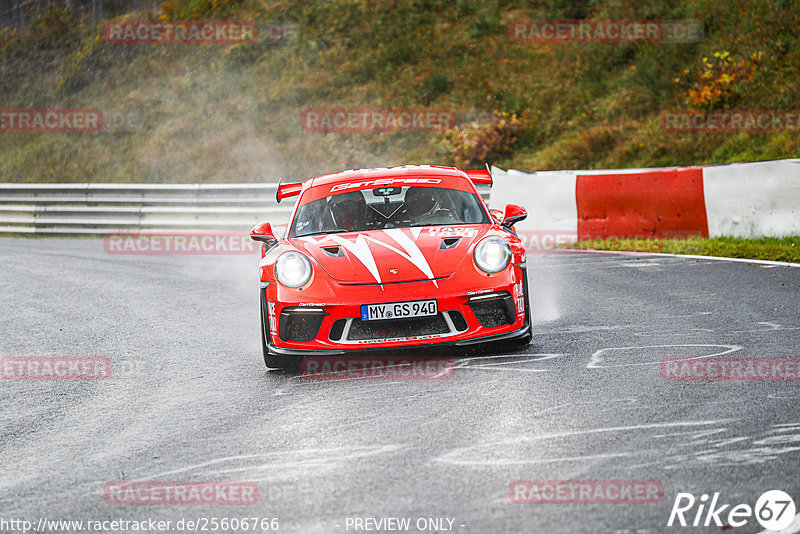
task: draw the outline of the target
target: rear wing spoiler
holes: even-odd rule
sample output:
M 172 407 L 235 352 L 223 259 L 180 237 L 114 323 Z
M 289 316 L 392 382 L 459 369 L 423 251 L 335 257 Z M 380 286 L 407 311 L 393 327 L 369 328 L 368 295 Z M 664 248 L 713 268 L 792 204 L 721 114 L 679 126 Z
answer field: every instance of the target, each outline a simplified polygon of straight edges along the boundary
M 464 171 L 473 183 L 477 185 L 480 184 L 488 185 L 491 187 L 493 184 L 493 180 L 491 172 L 488 163 L 485 170 L 468 170 Z
M 276 202 L 280 203 L 282 199 L 289 197 L 298 195 L 302 190 L 303 186 L 303 182 L 291 183 L 282 184 L 282 178 L 280 178 L 278 184 L 276 192 Z
M 282 199 L 298 195 L 302 191 L 304 182 L 286 183 L 282 183 L 282 178 L 280 178 L 278 184 L 276 192 L 276 200 L 279 204 Z M 464 171 L 472 182 L 477 185 L 480 184 L 493 186 L 493 179 L 488 163 L 485 170 L 468 170 Z

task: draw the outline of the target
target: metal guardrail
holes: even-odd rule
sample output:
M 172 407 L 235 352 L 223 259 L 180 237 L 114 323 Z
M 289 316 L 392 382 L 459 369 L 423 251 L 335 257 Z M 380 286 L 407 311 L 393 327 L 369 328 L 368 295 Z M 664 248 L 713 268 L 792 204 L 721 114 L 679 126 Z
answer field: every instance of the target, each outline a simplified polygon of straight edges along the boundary
M 285 225 L 294 205 L 293 198 L 278 205 L 275 199 L 276 184 L 0 184 L 0 234 L 20 234 L 62 236 L 100 236 L 111 233 L 148 231 L 183 232 L 192 230 L 213 231 L 247 231 L 257 223 L 266 221 L 276 225 Z M 490 189 L 480 185 L 479 190 L 485 202 L 489 203 Z

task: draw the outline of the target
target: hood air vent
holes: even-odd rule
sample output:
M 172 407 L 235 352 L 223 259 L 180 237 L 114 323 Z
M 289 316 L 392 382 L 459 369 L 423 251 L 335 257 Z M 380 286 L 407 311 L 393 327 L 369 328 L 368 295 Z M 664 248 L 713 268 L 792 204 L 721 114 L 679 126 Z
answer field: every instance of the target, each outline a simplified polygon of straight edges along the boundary
M 343 257 L 344 253 L 343 252 L 339 246 L 330 246 L 328 247 L 322 247 L 325 252 L 325 253 L 332 257 Z
M 444 250 L 453 248 L 460 242 L 461 238 L 443 238 L 441 242 L 440 249 L 444 249 Z

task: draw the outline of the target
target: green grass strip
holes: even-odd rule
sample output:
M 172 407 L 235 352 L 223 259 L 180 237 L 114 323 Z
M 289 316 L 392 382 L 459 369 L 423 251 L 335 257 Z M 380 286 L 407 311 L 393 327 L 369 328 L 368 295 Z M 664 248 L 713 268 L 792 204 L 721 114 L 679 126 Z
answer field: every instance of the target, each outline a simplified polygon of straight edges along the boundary
M 800 263 L 800 236 L 790 236 L 779 238 L 768 237 L 753 239 L 729 237 L 704 238 L 696 237 L 681 239 L 656 239 L 634 238 L 628 239 L 612 238 L 601 240 L 585 240 L 563 247 L 573 249 L 588 250 L 629 251 L 727 257 Z

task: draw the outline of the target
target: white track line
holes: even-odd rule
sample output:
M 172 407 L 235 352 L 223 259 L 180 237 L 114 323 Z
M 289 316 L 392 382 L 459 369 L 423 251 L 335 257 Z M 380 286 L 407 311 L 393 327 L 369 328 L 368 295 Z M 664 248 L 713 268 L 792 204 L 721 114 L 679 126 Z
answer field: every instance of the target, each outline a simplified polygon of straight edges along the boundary
M 691 255 L 646 252 L 628 251 L 617 251 L 595 250 L 593 249 L 586 252 L 592 252 L 614 254 L 669 257 L 704 260 L 726 261 L 764 265 L 783 266 L 800 268 L 800 263 L 783 262 L 777 261 L 736 258 L 713 256 Z

